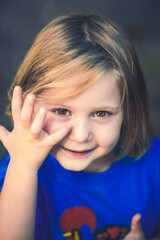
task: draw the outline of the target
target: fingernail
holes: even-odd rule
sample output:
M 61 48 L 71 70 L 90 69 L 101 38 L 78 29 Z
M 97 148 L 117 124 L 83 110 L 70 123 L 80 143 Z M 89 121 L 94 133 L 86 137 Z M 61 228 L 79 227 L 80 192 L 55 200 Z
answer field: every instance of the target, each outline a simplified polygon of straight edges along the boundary
M 40 113 L 43 114 L 46 112 L 45 108 L 43 107 L 40 108 Z
M 33 100 L 34 99 L 34 95 L 32 94 L 28 94 L 28 98 L 29 100 Z
M 18 91 L 16 92 L 20 91 L 20 87 L 18 86 L 16 86 L 15 89 L 15 91 Z

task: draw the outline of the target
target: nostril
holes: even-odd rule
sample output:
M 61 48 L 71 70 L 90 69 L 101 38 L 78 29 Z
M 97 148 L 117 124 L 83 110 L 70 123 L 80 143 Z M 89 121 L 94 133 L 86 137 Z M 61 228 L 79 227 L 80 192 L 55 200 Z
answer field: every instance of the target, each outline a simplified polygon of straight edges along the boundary
M 80 143 L 83 142 L 90 141 L 92 138 L 92 134 L 88 131 L 85 130 L 81 131 L 83 130 L 78 131 L 73 128 L 73 130 L 72 128 L 69 134 L 70 138 L 70 139 Z

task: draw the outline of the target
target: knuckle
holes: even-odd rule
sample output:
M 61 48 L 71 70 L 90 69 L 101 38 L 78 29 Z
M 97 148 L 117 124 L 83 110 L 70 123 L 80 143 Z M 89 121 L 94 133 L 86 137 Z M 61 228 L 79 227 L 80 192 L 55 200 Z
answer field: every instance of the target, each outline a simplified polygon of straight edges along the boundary
M 26 116 L 22 114 L 21 117 L 21 122 L 23 123 L 27 121 Z

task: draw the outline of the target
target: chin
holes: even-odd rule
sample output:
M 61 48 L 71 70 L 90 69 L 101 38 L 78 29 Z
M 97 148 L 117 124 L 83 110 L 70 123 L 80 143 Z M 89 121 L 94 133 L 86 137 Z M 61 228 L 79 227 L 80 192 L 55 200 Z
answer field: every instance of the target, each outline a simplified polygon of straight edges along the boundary
M 82 171 L 86 169 L 87 168 L 89 164 L 85 164 L 83 163 L 85 162 L 81 163 L 76 160 L 78 162 L 72 161 L 64 161 L 66 162 L 62 161 L 61 161 L 57 159 L 57 160 L 60 164 L 61 166 L 67 170 L 74 171 L 78 171 L 76 172 L 81 171 Z

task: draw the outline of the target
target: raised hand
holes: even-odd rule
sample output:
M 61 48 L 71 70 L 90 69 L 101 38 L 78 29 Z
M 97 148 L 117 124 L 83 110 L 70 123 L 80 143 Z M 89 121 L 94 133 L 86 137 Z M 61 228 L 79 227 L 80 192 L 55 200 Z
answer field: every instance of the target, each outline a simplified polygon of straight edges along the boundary
M 131 229 L 129 233 L 128 233 L 124 239 L 125 240 L 145 240 L 145 238 L 143 232 L 141 228 L 141 215 L 139 214 L 137 214 L 133 216 L 131 224 Z
M 14 159 L 14 164 L 18 163 L 22 166 L 26 166 L 30 168 L 38 169 L 51 149 L 56 144 L 61 140 L 70 132 L 71 126 L 67 125 L 61 129 L 54 133 L 50 135 L 45 131 L 43 129 L 44 124 L 47 114 L 47 110 L 41 107 L 34 117 L 35 95 L 33 94 L 28 94 L 25 99 L 23 105 L 22 100 L 22 90 L 18 85 L 14 90 L 13 94 L 12 107 L 12 113 L 14 124 L 14 128 L 12 132 L 10 132 L 2 126 L 0 126 L 0 139 L 5 147 L 9 153 L 12 161 Z

